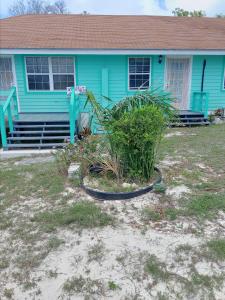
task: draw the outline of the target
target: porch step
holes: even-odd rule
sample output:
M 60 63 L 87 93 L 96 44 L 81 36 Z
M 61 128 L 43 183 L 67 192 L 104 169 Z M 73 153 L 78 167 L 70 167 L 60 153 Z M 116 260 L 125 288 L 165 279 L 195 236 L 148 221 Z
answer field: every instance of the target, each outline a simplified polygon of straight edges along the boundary
M 70 139 L 70 126 L 69 121 L 45 120 L 37 120 L 33 121 L 21 120 L 14 120 L 13 125 L 13 131 L 9 132 L 7 139 L 7 146 L 5 147 L 7 150 L 28 148 L 33 149 L 41 149 L 46 148 L 50 149 L 61 148 L 66 145 L 66 141 Z
M 51 134 L 55 133 L 60 134 L 58 133 L 63 134 L 61 133 L 67 134 L 71 131 L 67 130 L 44 130 L 34 131 L 36 130 L 32 131 L 26 130 L 23 131 L 19 130 L 15 130 L 17 131 L 13 131 L 8 134 L 13 135 L 28 135 L 41 134 L 45 135 L 46 134 Z
M 15 124 L 14 127 L 15 128 L 69 128 L 70 126 L 66 124 L 56 125 L 49 125 L 51 124 L 45 125 L 41 124 L 37 125 L 32 125 L 34 124 L 28 125 L 19 125 Z
M 207 118 L 205 118 L 204 114 L 200 112 L 182 111 L 179 112 L 178 118 L 172 121 L 171 120 L 170 126 L 174 127 L 185 126 L 198 126 L 209 125 L 210 123 Z
M 7 147 L 6 147 L 8 150 L 17 148 L 21 149 L 25 148 L 36 149 L 50 148 L 54 149 L 57 148 L 61 148 L 67 145 L 66 143 L 47 143 L 43 144 L 39 143 L 32 143 L 24 144 L 26 143 L 22 143 L 20 144 L 7 144 Z
M 69 138 L 69 136 L 36 136 L 34 137 L 8 137 L 7 140 L 10 141 L 20 141 L 27 140 L 25 141 L 34 140 L 64 140 Z

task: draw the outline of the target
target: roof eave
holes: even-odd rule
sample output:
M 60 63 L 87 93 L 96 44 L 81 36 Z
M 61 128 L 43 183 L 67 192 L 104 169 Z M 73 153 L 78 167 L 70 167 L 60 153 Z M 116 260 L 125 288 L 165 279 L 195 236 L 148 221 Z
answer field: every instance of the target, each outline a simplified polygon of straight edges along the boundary
M 63 49 L 51 48 L 0 48 L 0 55 L 27 54 L 49 54 L 47 55 L 56 54 L 74 54 L 74 55 L 78 54 L 83 55 L 87 54 L 96 55 L 154 55 L 225 55 L 225 49 L 107 49 L 77 49 L 72 49 L 67 48 Z

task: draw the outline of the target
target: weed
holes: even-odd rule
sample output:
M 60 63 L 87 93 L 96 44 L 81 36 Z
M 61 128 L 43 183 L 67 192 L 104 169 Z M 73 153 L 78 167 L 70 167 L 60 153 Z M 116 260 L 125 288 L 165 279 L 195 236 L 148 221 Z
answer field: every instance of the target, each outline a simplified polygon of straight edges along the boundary
M 8 299 L 12 299 L 14 294 L 14 290 L 11 288 L 5 288 L 4 290 L 4 294 L 3 295 Z
M 144 221 L 160 221 L 162 218 L 161 214 L 158 212 L 150 208 L 144 208 L 142 212 L 142 216 Z
M 60 245 L 64 243 L 64 242 L 63 240 L 56 237 L 53 237 L 49 239 L 47 246 L 49 249 L 53 250 L 57 249 Z
M 113 290 L 117 290 L 120 289 L 119 285 L 118 285 L 113 281 L 109 281 L 108 283 L 108 287 L 109 289 L 115 291 Z
M 64 283 L 63 287 L 63 291 L 67 294 L 71 295 L 75 293 L 80 294 L 87 295 L 91 295 L 93 296 L 95 294 L 100 295 L 104 295 L 105 293 L 105 291 L 103 283 L 99 280 L 92 280 L 89 278 L 85 278 L 81 276 L 79 277 L 73 276 Z
M 217 260 L 225 260 L 225 239 L 216 239 L 209 241 L 206 245 L 208 249 L 209 253 L 211 257 L 216 259 Z
M 8 257 L 0 257 L 0 270 L 5 269 L 9 267 L 9 259 L 6 258 Z
M 220 210 L 225 210 L 225 195 L 223 194 L 206 194 L 197 197 L 191 200 L 187 205 L 184 211 L 185 214 L 198 217 L 201 218 L 210 218 L 214 217 L 216 213 Z
M 152 255 L 147 259 L 144 270 L 154 278 L 152 279 L 165 281 L 169 279 L 170 275 L 170 274 L 166 269 L 166 268 L 165 264 L 159 261 L 156 256 Z
M 100 227 L 113 224 L 113 218 L 104 212 L 101 211 L 100 207 L 91 202 L 85 201 L 77 203 L 70 207 L 56 211 L 46 212 L 41 213 L 35 216 L 32 220 L 33 221 L 39 222 L 43 227 L 49 231 L 53 230 L 60 226 L 64 226 L 69 225 L 73 223 L 82 228 L 87 228 Z
M 166 208 L 165 211 L 165 217 L 170 220 L 172 221 L 176 219 L 179 212 L 179 210 L 175 208 L 169 207 L 170 208 Z
M 88 262 L 94 261 L 101 262 L 101 261 L 103 258 L 104 254 L 104 250 L 105 250 L 104 246 L 102 242 L 100 242 L 96 244 L 89 248 L 88 253 Z

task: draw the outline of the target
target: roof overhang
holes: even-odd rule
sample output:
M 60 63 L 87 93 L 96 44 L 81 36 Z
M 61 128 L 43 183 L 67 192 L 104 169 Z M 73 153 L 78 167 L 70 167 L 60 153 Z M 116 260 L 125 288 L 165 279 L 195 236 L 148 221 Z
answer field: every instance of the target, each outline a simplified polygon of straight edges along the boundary
M 218 50 L 214 50 L 184 49 L 168 49 L 170 50 L 164 49 L 54 49 L 27 49 L 29 48 L 21 49 L 23 48 L 13 49 L 8 48 L 4 49 L 0 49 L 0 55 L 27 54 L 44 54 L 49 55 L 56 54 L 62 55 L 66 54 L 83 55 L 89 55 L 87 54 L 94 55 L 225 55 L 225 49 Z

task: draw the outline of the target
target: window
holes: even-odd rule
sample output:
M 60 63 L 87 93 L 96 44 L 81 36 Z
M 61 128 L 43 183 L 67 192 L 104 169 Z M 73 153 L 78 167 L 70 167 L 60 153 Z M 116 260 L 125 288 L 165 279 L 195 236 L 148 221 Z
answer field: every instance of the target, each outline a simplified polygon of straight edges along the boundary
M 149 88 L 150 84 L 150 58 L 129 58 L 129 89 L 132 90 L 138 90 L 136 89 L 144 90 Z
M 66 87 L 74 86 L 74 69 L 73 58 L 67 57 L 56 57 L 52 58 L 52 69 L 54 86 L 54 90 L 61 90 L 66 89 Z
M 27 78 L 28 86 L 29 90 L 65 90 L 69 86 L 74 86 L 74 61 L 72 57 L 26 57 L 26 64 Z
M 29 90 L 49 90 L 50 88 L 49 72 L 48 57 L 27 57 L 26 60 L 26 66 L 27 72 L 28 84 Z
M 11 57 L 0 57 L 0 90 L 8 90 L 12 86 L 14 82 L 13 77 L 12 65 L 12 61 Z

